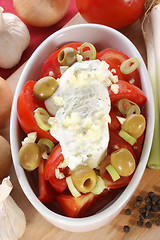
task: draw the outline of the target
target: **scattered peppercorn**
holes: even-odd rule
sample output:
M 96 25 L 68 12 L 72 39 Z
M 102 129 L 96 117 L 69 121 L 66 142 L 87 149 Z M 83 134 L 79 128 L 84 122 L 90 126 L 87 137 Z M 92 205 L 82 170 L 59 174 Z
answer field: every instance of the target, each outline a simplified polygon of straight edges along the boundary
M 152 223 L 149 221 L 148 220 L 145 224 L 146 228 L 151 228 L 152 227 Z
M 152 207 L 151 203 L 147 203 L 145 206 L 145 209 L 149 211 L 149 209 L 150 211 Z
M 158 195 L 154 195 L 152 198 L 152 202 L 153 202 L 157 203 L 160 199 Z
M 137 221 L 137 226 L 142 226 L 144 223 L 146 228 L 151 228 L 154 221 L 155 225 L 160 226 L 160 214 L 156 214 L 159 212 L 160 212 L 160 195 L 156 195 L 154 192 L 150 191 L 144 199 L 139 194 L 136 198 L 136 200 L 134 203 L 134 207 L 139 208 L 139 214 L 140 212 L 139 218 Z M 128 232 L 130 231 L 130 227 L 126 225 L 123 228 L 124 232 Z M 128 215 L 132 214 L 131 213 L 131 208 L 130 210 L 129 208 L 125 210 L 125 214 Z M 154 220 L 152 221 L 148 221 L 144 219 L 149 219 L 153 218 L 154 216 Z
M 128 233 L 130 231 L 130 227 L 126 225 L 123 227 L 124 232 Z
M 153 198 L 154 194 L 154 192 L 149 192 L 148 195 L 151 199 Z
M 145 208 L 143 207 L 142 206 L 139 210 L 139 213 L 143 213 L 142 214 L 146 212 Z
M 146 218 L 149 219 L 150 219 L 154 216 L 153 215 L 151 212 L 147 212 L 146 214 Z
M 125 210 L 125 214 L 128 215 L 132 214 L 131 213 L 131 208 L 130 210 L 129 208 Z
M 141 202 L 143 201 L 143 198 L 141 196 L 137 196 L 136 199 L 136 201 Z
M 138 220 L 137 223 L 138 226 L 142 226 L 143 224 L 143 220 Z
M 155 222 L 156 225 L 159 226 L 160 226 L 160 219 L 156 219 Z
M 154 212 L 158 212 L 160 208 L 159 207 L 157 204 L 153 204 L 152 207 L 152 211 Z

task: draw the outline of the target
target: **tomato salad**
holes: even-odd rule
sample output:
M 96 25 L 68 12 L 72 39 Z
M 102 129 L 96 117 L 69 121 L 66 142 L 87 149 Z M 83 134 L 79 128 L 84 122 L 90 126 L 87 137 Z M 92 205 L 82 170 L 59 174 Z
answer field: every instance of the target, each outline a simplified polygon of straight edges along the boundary
M 143 112 L 143 107 L 146 103 L 147 99 L 141 89 L 141 82 L 138 68 L 139 62 L 137 58 L 130 58 L 119 50 L 107 48 L 98 52 L 92 43 L 71 43 L 63 46 L 48 57 L 42 68 L 39 79 L 36 81 L 29 80 L 24 86 L 19 96 L 17 103 L 18 119 L 22 128 L 27 135 L 22 142 L 22 146 L 19 151 L 19 158 L 21 166 L 28 172 L 37 171 L 39 183 L 39 193 L 38 197 L 41 202 L 45 204 L 57 203 L 65 215 L 71 217 L 82 217 L 93 214 L 115 198 L 120 191 L 129 183 L 133 176 L 140 158 L 146 126 L 146 121 Z

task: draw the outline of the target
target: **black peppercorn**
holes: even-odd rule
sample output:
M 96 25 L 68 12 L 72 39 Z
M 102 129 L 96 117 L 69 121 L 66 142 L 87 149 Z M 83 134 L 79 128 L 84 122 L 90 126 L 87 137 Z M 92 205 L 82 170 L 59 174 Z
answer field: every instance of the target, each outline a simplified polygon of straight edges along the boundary
M 136 199 L 136 201 L 141 202 L 143 201 L 143 198 L 141 196 L 137 196 Z
M 128 233 L 130 231 L 130 227 L 126 225 L 123 227 L 124 232 Z
M 152 207 L 152 211 L 154 212 L 158 212 L 160 209 L 158 205 L 157 204 L 153 204 Z
M 160 199 L 160 197 L 158 195 L 154 195 L 152 198 L 152 202 L 153 202 L 157 203 Z
M 151 211 L 152 205 L 149 203 L 148 203 L 145 205 L 145 209 L 149 211 L 150 209 Z
M 142 226 L 143 224 L 143 220 L 138 220 L 137 223 L 138 226 Z
M 145 224 L 146 228 L 151 228 L 152 227 L 152 223 L 149 221 L 148 220 Z
M 142 207 L 139 209 L 139 213 L 144 214 L 142 213 L 146 213 L 146 211 L 144 207 Z
M 131 210 L 130 209 L 126 209 L 125 212 L 126 215 L 130 215 L 131 214 Z
M 156 219 L 155 222 L 156 225 L 159 226 L 160 226 L 160 219 Z
M 148 219 L 152 218 L 153 216 L 154 215 L 150 212 L 147 212 L 145 217 Z
M 151 199 L 153 198 L 154 194 L 154 192 L 149 192 L 148 195 Z

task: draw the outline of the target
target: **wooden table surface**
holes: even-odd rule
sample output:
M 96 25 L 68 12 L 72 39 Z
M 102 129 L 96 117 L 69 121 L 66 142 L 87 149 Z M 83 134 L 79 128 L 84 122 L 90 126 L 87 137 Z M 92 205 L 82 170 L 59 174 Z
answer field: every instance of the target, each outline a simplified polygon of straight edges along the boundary
M 14 188 L 11 194 L 14 199 L 19 206 L 24 212 L 26 217 L 27 223 L 26 230 L 21 240 L 60 240 L 64 239 L 71 240 L 92 240 L 100 239 L 115 240 L 137 240 L 160 240 L 160 227 L 153 224 L 151 229 L 147 229 L 145 226 L 139 227 L 136 224 L 138 216 L 138 209 L 133 207 L 133 203 L 135 200 L 136 196 L 140 194 L 144 197 L 149 191 L 153 191 L 158 194 L 160 193 L 160 171 L 156 170 L 146 169 L 139 185 L 134 195 L 126 207 L 130 207 L 132 210 L 132 214 L 129 216 L 125 215 L 123 210 L 112 222 L 97 230 L 85 233 L 73 233 L 61 230 L 47 222 L 33 207 L 25 196 L 18 182 L 13 166 L 12 167 L 10 173 L 11 178 Z M 127 36 L 135 45 L 138 49 L 145 61 L 146 61 L 146 56 L 145 47 L 141 30 L 140 24 L 141 23 L 137 22 L 130 26 L 120 31 Z M 25 64 L 6 80 L 14 92 L 21 73 L 23 69 Z M 67 26 L 85 22 L 78 13 L 67 25 Z M 7 138 L 9 141 L 9 123 L 8 123 L 0 130 L 0 134 Z M 123 225 L 130 225 L 130 233 L 124 233 L 123 231 Z

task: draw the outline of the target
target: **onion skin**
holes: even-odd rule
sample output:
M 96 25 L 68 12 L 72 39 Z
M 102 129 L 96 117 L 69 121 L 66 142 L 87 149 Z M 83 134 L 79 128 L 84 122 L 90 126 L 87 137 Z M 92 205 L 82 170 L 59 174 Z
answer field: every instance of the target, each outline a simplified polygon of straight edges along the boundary
M 13 94 L 11 89 L 9 85 L 4 79 L 0 77 L 0 107 L 1 105 L 0 110 L 0 127 L 1 127 L 6 124 L 10 117 L 11 108 L 12 106 Z
M 20 18 L 25 22 L 33 26 L 40 27 L 47 27 L 57 23 L 59 21 L 64 17 L 67 12 L 68 8 L 69 8 L 70 0 L 13 0 L 13 4 L 16 11 Z
M 8 175 L 10 168 L 12 164 L 12 159 L 10 145 L 8 141 L 2 136 L 0 134 L 0 153 L 1 151 L 0 160 L 0 179 L 2 179 Z

